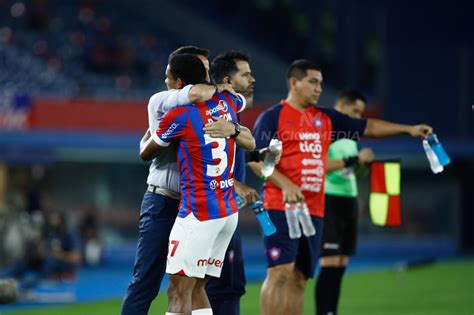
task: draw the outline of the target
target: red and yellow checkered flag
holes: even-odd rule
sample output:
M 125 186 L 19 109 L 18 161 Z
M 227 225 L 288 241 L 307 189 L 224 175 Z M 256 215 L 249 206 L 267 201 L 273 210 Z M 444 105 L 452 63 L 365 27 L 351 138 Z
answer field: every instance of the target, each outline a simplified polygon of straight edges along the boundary
M 393 160 L 389 161 L 375 161 L 371 163 L 370 171 L 370 195 L 369 206 L 371 218 L 374 225 L 383 226 L 399 226 L 401 222 L 400 193 L 400 181 L 401 177 L 400 166 L 400 161 Z

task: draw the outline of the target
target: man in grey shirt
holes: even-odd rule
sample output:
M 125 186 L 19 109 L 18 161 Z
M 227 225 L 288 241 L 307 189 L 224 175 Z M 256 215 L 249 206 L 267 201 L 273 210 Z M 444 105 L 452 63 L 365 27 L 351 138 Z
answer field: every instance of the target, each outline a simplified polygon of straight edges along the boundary
M 121 311 L 121 315 L 138 315 L 147 314 L 152 301 L 157 296 L 166 266 L 169 235 L 177 216 L 180 196 L 179 191 L 179 174 L 176 159 L 176 152 L 172 147 L 153 160 L 150 166 L 149 175 L 147 179 L 148 188 L 144 195 L 141 207 L 138 240 L 132 279 L 127 289 Z M 150 98 L 148 106 L 149 129 L 141 141 L 141 145 L 148 139 L 151 133 L 156 132 L 160 120 L 168 109 L 176 106 L 200 102 L 210 99 L 215 92 L 232 89 L 229 84 L 214 85 L 198 84 L 196 85 L 187 85 L 183 89 L 163 91 L 155 94 Z M 207 61 L 208 50 L 190 46 L 179 48 L 170 57 L 180 53 L 191 53 Z

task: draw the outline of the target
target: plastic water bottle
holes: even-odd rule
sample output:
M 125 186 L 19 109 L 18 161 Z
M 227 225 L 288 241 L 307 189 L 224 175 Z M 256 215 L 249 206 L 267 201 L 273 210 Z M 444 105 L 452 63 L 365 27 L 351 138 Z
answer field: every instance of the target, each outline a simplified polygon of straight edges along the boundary
M 429 145 L 431 146 L 431 148 L 438 158 L 439 162 L 443 167 L 449 164 L 451 160 L 450 159 L 450 158 L 445 151 L 443 147 L 439 141 L 437 136 L 435 135 L 437 134 L 433 134 L 429 136 L 428 136 L 427 140 Z
M 299 213 L 298 206 L 294 203 L 286 203 L 285 206 L 285 214 L 289 230 L 289 237 L 292 239 L 296 239 L 300 238 L 302 234 L 298 219 Z
M 270 141 L 269 147 L 270 151 L 270 152 L 266 154 L 266 155 L 263 162 L 262 171 L 262 176 L 264 180 L 272 175 L 275 168 L 276 162 L 276 156 L 281 153 L 282 149 L 282 142 L 275 138 Z
M 428 141 L 427 139 L 423 140 L 423 147 L 430 165 L 432 172 L 436 174 L 441 173 L 444 169 L 444 168 L 441 164 L 437 156 L 434 152 Z
M 316 230 L 313 223 L 309 210 L 306 203 L 305 202 L 301 202 L 297 204 L 298 210 L 298 218 L 302 228 L 303 232 L 304 235 L 308 237 L 316 234 Z
M 236 201 L 238 209 L 242 209 L 246 204 L 247 203 L 244 197 L 241 196 L 236 194 Z
M 263 234 L 266 236 L 272 235 L 272 234 L 276 233 L 276 228 L 270 218 L 268 213 L 264 207 L 262 201 L 259 200 L 251 204 L 251 207 L 254 212 L 262 230 Z

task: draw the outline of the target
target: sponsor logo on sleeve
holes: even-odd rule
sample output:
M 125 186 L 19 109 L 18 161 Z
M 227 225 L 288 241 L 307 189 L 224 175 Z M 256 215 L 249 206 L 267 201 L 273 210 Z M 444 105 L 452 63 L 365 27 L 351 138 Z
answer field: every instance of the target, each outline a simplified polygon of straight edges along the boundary
M 162 134 L 161 138 L 165 139 L 170 136 L 171 133 L 179 127 L 179 124 L 175 123 L 172 123 L 168 129 Z

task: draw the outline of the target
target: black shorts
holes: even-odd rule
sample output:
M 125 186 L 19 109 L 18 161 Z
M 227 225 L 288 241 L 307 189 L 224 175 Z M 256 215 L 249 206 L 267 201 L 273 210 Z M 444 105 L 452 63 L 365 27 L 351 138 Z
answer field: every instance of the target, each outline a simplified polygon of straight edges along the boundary
M 324 227 L 321 245 L 321 257 L 339 255 L 351 256 L 355 254 L 356 250 L 357 237 L 358 205 L 357 198 L 344 197 L 325 195 L 325 208 Z

